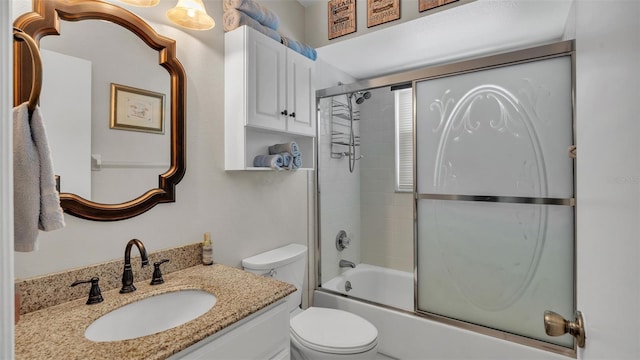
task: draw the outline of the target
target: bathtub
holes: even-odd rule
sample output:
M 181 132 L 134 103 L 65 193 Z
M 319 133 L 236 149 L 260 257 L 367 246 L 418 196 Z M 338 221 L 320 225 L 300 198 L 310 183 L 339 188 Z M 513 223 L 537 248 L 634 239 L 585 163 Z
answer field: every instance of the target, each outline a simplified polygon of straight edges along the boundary
M 400 271 L 367 264 L 359 264 L 354 268 L 350 269 L 322 284 L 321 288 L 371 302 L 407 311 L 413 312 L 414 306 L 414 292 L 413 273 Z
M 341 309 L 361 316 L 373 323 L 378 330 L 379 352 L 394 359 L 411 360 L 453 359 L 502 360 L 567 360 L 565 356 L 556 354 L 455 327 L 414 314 L 413 305 L 413 274 L 365 264 L 358 264 L 355 269 L 350 269 L 330 280 L 314 291 L 313 306 Z M 352 290 L 346 291 L 345 286 L 348 280 L 351 284 Z

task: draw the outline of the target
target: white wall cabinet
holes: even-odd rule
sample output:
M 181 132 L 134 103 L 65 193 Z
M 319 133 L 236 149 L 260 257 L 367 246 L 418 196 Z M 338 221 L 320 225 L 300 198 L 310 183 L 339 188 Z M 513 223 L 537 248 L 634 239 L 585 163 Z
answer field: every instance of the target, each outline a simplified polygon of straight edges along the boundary
M 266 308 L 195 344 L 170 357 L 169 360 L 186 359 L 192 360 L 199 359 L 213 359 L 272 360 L 290 360 L 289 313 L 286 301 L 282 301 L 277 304 Z
M 313 61 L 285 47 L 286 53 L 287 106 L 287 131 L 293 133 L 315 136 L 316 131 L 315 120 L 316 111 L 314 77 L 315 69 L 315 65 Z
M 254 156 L 261 154 L 268 154 L 267 147 L 280 142 L 296 141 L 301 148 L 303 165 L 302 169 L 314 169 L 314 145 L 316 129 L 316 120 L 314 75 L 315 67 L 314 62 L 261 33 L 251 28 L 244 26 L 225 34 L 225 170 L 259 169 L 252 166 Z

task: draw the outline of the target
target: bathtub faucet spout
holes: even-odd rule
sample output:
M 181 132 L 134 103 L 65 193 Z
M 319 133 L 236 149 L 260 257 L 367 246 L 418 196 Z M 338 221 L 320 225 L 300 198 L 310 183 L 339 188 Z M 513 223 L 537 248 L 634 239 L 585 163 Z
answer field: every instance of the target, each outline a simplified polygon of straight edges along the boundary
M 340 268 L 350 267 L 351 268 L 355 268 L 356 266 L 356 264 L 350 261 L 346 260 L 340 260 L 339 265 Z

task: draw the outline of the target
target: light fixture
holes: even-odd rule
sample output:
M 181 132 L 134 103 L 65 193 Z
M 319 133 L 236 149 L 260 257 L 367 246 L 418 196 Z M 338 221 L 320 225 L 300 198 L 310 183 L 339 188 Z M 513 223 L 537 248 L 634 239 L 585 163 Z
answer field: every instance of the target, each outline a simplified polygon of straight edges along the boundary
M 202 0 L 178 0 L 177 5 L 173 8 L 167 11 L 167 17 L 176 24 L 194 30 L 207 30 L 213 28 L 215 25 L 215 21 L 207 13 Z
M 159 2 L 161 0 L 119 0 L 120 2 L 135 6 L 144 7 L 151 7 L 156 6 Z

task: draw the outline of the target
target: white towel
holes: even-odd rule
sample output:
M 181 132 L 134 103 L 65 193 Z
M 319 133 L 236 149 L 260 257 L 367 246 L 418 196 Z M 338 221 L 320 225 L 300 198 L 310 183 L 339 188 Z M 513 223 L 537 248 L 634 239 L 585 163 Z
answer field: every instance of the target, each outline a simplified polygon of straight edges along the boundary
M 223 12 L 227 12 L 231 9 L 237 9 L 243 12 L 262 25 L 273 30 L 277 30 L 279 26 L 280 20 L 277 14 L 269 9 L 252 0 L 223 0 Z
M 63 228 L 65 224 L 58 193 L 55 188 L 55 180 L 52 162 L 44 125 L 39 108 L 35 109 L 30 118 L 26 102 L 13 109 L 14 174 L 14 247 L 16 251 L 25 252 L 37 250 L 38 246 L 37 241 L 38 230 L 50 231 Z

